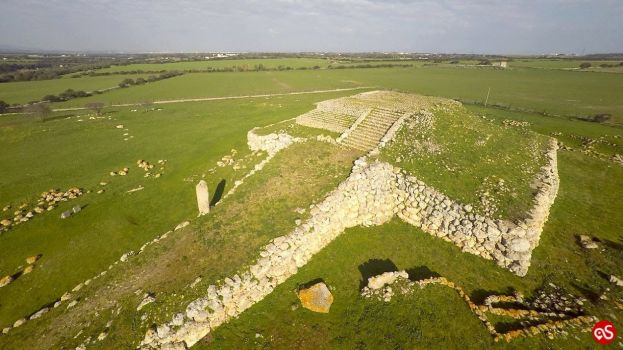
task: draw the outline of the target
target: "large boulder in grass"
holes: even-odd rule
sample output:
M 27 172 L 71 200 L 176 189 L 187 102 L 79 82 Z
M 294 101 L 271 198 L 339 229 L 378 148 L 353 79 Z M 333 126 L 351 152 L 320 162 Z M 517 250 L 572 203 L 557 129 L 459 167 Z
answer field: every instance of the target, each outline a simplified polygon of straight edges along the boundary
M 309 287 L 299 289 L 298 293 L 298 297 L 300 300 L 303 307 L 312 311 L 322 313 L 328 313 L 330 309 L 331 305 L 333 301 L 333 296 L 324 282 L 319 282 Z

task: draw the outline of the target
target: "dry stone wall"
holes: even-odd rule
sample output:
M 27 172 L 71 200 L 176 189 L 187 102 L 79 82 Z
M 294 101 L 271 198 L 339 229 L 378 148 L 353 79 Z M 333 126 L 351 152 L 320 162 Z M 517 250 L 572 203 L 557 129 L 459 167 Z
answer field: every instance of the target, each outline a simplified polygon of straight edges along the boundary
M 524 276 L 528 271 L 532 250 L 538 245 L 539 237 L 557 193 L 559 184 L 556 158 L 557 142 L 552 139 L 547 155 L 547 163 L 541 170 L 535 183 L 536 193 L 533 207 L 527 214 L 527 218 L 519 223 L 493 219 L 473 213 L 471 206 L 459 203 L 402 170 L 387 163 L 369 160 L 368 155 L 356 160 L 349 177 L 343 182 L 320 203 L 310 207 L 310 218 L 287 235 L 275 238 L 261 250 L 256 262 L 252 265 L 242 269 L 235 275 L 208 287 L 205 296 L 190 303 L 184 313 L 178 313 L 169 322 L 149 329 L 140 345 L 142 349 L 171 348 L 184 349 L 193 345 L 215 328 L 244 311 L 273 291 L 275 287 L 293 275 L 317 253 L 349 227 L 381 225 L 395 216 L 433 235 L 454 243 L 464 251 L 492 260 L 520 276 Z M 271 155 L 299 140 L 286 134 L 256 135 L 252 130 L 249 134 L 249 147 L 253 150 L 265 150 Z M 405 119 L 401 117 L 389 130 L 380 147 L 391 140 Z M 319 107 L 326 105 L 320 102 Z M 356 111 L 363 113 L 367 110 Z
M 256 263 L 239 273 L 217 285 L 211 285 L 207 290 L 207 295 L 190 303 L 183 314 L 179 314 L 170 322 L 162 326 L 149 330 L 141 344 L 142 348 L 160 348 L 166 344 L 186 347 L 194 344 L 216 327 L 236 316 L 269 294 L 278 285 L 294 274 L 317 253 L 349 227 L 381 225 L 397 215 L 404 220 L 434 235 L 455 243 L 465 251 L 493 260 L 499 265 L 507 268 L 519 275 L 525 275 L 529 266 L 531 252 L 538 242 L 537 227 L 543 227 L 549 208 L 545 208 L 555 198 L 558 182 L 555 167 L 555 148 L 553 162 L 543 171 L 542 186 L 536 201 L 538 208 L 533 209 L 534 217 L 522 225 L 514 225 L 509 222 L 494 220 L 473 214 L 470 207 L 453 201 L 443 194 L 390 164 L 376 161 L 368 163 L 366 156 L 357 160 L 350 176 L 333 191 L 321 203 L 312 206 L 309 219 L 288 235 L 276 238 L 263 248 Z

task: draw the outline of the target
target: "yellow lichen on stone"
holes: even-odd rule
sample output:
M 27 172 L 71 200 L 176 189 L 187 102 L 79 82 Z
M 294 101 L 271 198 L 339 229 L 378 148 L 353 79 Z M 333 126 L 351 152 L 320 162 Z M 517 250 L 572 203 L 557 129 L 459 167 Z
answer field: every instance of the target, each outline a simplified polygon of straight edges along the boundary
M 322 313 L 328 313 L 331 305 L 333 301 L 333 297 L 331 293 L 327 287 L 323 282 L 319 282 L 308 288 L 302 289 L 298 291 L 298 296 L 300 300 L 303 307 L 312 311 Z

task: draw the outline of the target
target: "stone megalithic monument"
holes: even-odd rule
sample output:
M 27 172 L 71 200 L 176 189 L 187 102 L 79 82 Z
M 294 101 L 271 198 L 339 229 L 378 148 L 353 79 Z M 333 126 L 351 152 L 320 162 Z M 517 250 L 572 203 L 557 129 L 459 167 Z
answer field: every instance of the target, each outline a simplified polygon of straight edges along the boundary
M 210 209 L 210 201 L 207 183 L 202 179 L 196 186 L 196 193 L 197 201 L 199 212 L 199 216 L 204 215 L 209 213 Z

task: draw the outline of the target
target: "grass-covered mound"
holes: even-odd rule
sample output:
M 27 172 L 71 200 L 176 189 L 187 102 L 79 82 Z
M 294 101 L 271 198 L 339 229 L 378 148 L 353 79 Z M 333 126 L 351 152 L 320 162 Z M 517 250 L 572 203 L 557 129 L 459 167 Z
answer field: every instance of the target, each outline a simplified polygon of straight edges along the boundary
M 472 204 L 476 211 L 491 217 L 510 219 L 519 218 L 530 208 L 534 190 L 531 185 L 545 160 L 544 153 L 548 146 L 548 138 L 531 131 L 520 123 L 510 122 L 505 125 L 496 124 L 487 119 L 470 112 L 460 105 L 447 103 L 407 118 L 393 141 L 380 152 L 382 159 L 406 170 L 412 175 L 449 196 L 465 204 Z
M 595 343 L 589 331 L 566 329 L 567 335 L 550 339 L 544 334 L 495 343 L 493 338 L 455 292 L 441 287 L 431 287 L 417 291 L 412 296 L 395 298 L 388 304 L 362 298 L 359 293 L 366 277 L 386 271 L 405 269 L 416 278 L 425 278 L 436 274 L 446 277 L 465 290 L 472 300 L 479 303 L 488 295 L 518 291 L 529 299 L 551 283 L 582 299 L 585 313 L 604 319 L 623 319 L 623 291 L 609 282 L 607 275 L 622 275 L 623 242 L 620 230 L 623 218 L 618 214 L 623 208 L 623 202 L 618 198 L 623 178 L 623 167 L 608 161 L 597 159 L 578 150 L 570 151 L 560 150 L 558 162 L 561 186 L 538 247 L 534 252 L 530 272 L 522 278 L 496 266 L 493 262 L 463 253 L 454 245 L 431 236 L 417 228 L 397 220 L 378 227 L 351 229 L 334 241 L 269 296 L 234 320 L 220 327 L 193 348 L 202 349 L 238 348 L 303 349 L 392 349 L 401 348 L 454 349 L 512 349 L 545 348 L 552 349 L 593 348 Z M 621 131 L 600 125 L 492 110 L 476 109 L 477 114 L 485 114 L 494 124 L 503 125 L 505 120 L 530 121 L 529 129 L 548 135 L 554 130 L 568 136 L 595 137 L 602 135 L 617 139 L 623 136 Z M 316 314 L 301 307 L 295 292 L 298 286 L 322 278 L 333 293 L 334 301 L 329 314 Z M 599 240 L 599 249 L 587 250 L 581 247 L 576 237 L 580 234 L 588 234 Z M 493 321 L 497 330 L 507 330 L 522 326 L 516 321 L 501 317 Z

